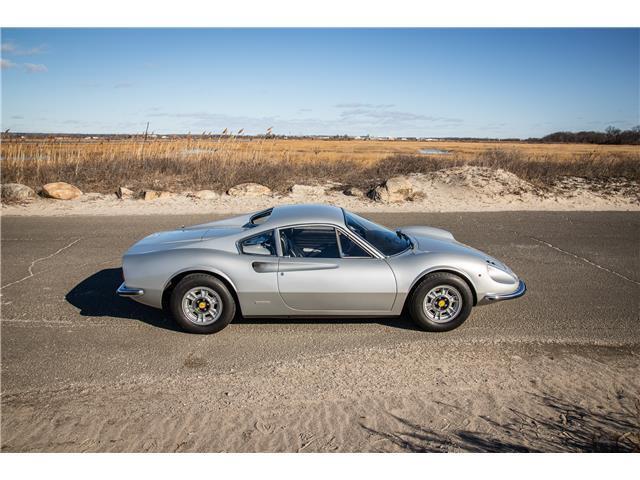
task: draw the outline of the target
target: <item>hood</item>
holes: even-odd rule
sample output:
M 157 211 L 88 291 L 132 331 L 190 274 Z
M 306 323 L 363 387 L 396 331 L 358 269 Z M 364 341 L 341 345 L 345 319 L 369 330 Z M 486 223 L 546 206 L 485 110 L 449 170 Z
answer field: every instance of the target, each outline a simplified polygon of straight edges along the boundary
M 244 230 L 242 227 L 230 227 L 218 226 L 211 229 L 208 224 L 155 233 L 144 238 L 133 245 L 125 254 L 137 254 L 183 247 L 207 239 L 211 239 L 223 237 L 239 233 Z
M 410 236 L 423 237 L 427 237 L 443 239 L 448 240 L 454 240 L 454 236 L 448 231 L 441 229 L 433 227 L 423 226 L 411 226 L 407 227 L 403 227 L 399 229 L 401 232 L 406 234 Z
M 415 241 L 417 250 L 424 253 L 450 253 L 467 255 L 471 255 L 504 268 L 506 267 L 502 262 L 481 251 L 457 241 L 451 232 L 439 228 L 423 226 L 402 227 L 400 231 L 408 235 Z

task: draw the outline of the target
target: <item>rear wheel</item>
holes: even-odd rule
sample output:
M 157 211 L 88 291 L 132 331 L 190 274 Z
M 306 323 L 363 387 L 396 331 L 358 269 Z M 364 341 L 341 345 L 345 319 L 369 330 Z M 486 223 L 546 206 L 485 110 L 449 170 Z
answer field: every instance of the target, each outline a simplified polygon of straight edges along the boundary
M 224 283 L 211 275 L 197 273 L 185 276 L 176 286 L 171 294 L 170 301 L 170 309 L 175 320 L 181 328 L 192 333 L 215 333 L 226 327 L 234 318 L 236 311 L 236 305 L 233 297 Z
M 413 292 L 409 301 L 408 310 L 413 321 L 424 330 L 441 332 L 455 329 L 465 321 L 471 312 L 473 301 L 473 295 L 467 283 L 457 275 L 443 272 L 439 272 L 427 275 Z

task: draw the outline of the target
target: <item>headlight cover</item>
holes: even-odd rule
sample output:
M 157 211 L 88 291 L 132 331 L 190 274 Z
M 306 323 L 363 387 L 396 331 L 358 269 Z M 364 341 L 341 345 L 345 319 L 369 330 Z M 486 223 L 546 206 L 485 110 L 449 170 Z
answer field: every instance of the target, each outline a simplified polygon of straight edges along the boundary
M 499 283 L 508 284 L 512 284 L 517 282 L 517 277 L 505 266 L 501 266 L 494 262 L 487 261 L 487 272 L 490 278 Z

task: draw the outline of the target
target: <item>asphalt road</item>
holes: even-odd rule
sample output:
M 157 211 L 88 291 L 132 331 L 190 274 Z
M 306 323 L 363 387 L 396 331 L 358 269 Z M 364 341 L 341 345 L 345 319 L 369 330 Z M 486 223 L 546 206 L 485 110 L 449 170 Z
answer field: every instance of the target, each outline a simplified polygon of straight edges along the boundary
M 75 383 L 120 381 L 131 376 L 162 378 L 175 374 L 190 356 L 197 355 L 223 371 L 277 361 L 371 346 L 388 347 L 409 342 L 424 342 L 435 349 L 444 344 L 542 341 L 569 344 L 636 345 L 640 342 L 640 213 L 596 212 L 507 212 L 491 213 L 369 214 L 370 218 L 391 227 L 404 225 L 427 224 L 451 230 L 456 238 L 507 262 L 528 284 L 528 295 L 518 300 L 477 308 L 461 328 L 441 335 L 416 330 L 408 319 L 316 320 L 238 320 L 217 335 L 201 336 L 179 332 L 163 313 L 116 296 L 114 292 L 121 281 L 120 256 L 133 242 L 154 231 L 213 220 L 212 216 L 88 217 L 30 218 L 2 217 L 1 287 L 2 317 L 2 389 L 4 393 L 43 388 L 51 389 Z

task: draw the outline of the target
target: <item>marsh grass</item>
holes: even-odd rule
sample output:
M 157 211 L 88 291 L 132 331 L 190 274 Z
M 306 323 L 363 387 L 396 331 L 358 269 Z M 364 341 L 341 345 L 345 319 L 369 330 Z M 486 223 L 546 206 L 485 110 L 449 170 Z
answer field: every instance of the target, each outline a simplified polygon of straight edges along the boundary
M 393 176 L 412 173 L 427 173 L 446 168 L 465 165 L 504 169 L 540 187 L 544 187 L 567 175 L 601 181 L 620 177 L 640 182 L 640 149 L 631 147 L 619 148 L 588 148 L 576 145 L 573 150 L 565 144 L 557 147 L 517 144 L 448 143 L 451 155 L 427 155 L 415 153 L 421 148 L 434 146 L 418 142 L 329 141 L 315 140 L 247 139 L 229 137 L 217 139 L 190 138 L 166 141 L 148 140 L 144 144 L 139 140 L 88 141 L 43 139 L 39 140 L 5 139 L 1 146 L 2 183 L 23 183 L 35 188 L 52 181 L 64 181 L 76 185 L 84 191 L 113 192 L 119 185 L 138 190 L 150 188 L 177 191 L 210 189 L 222 192 L 234 185 L 245 182 L 258 182 L 282 193 L 295 184 L 308 184 L 331 181 L 367 189 Z

